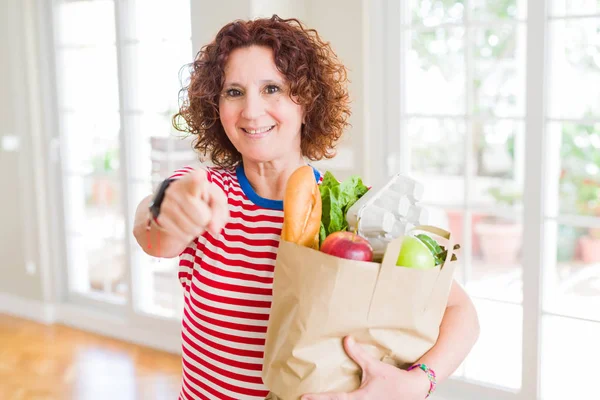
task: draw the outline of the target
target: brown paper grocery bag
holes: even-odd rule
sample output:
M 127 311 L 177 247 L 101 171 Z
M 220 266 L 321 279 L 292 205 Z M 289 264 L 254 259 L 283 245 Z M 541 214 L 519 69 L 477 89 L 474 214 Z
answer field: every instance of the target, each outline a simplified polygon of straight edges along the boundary
M 378 359 L 405 368 L 415 362 L 435 344 L 446 305 L 456 263 L 452 262 L 453 244 L 449 233 L 436 227 L 420 226 L 415 229 L 435 235 L 438 242 L 449 250 L 445 263 L 431 270 L 420 270 L 395 266 L 404 236 L 395 239 L 388 244 L 382 263 L 347 260 L 284 241 L 279 246 L 274 277 L 272 308 L 268 324 L 262 378 L 270 393 L 268 399 L 297 400 L 302 394 L 335 391 L 353 391 L 360 386 L 360 369 L 345 353 L 342 343 L 343 337 L 350 334 Z

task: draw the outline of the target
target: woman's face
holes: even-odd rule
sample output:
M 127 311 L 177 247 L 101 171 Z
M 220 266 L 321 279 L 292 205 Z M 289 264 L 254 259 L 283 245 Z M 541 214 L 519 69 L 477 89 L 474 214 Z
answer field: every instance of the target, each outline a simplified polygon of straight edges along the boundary
M 278 71 L 274 63 L 272 49 L 260 46 L 252 46 L 232 51 L 225 66 L 225 81 L 219 101 L 220 119 L 229 139 L 246 160 L 257 162 L 265 162 L 281 160 L 300 155 L 301 127 L 303 115 L 302 107 L 294 102 L 289 95 L 289 90 L 283 75 Z

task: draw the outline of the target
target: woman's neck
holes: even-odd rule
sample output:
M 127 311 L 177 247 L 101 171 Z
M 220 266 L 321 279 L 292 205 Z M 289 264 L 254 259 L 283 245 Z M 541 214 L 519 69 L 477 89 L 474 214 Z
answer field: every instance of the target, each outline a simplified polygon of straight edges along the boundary
M 287 181 L 291 174 L 298 168 L 306 164 L 304 159 L 301 157 L 288 160 L 265 162 L 256 162 L 244 160 L 243 165 L 245 175 L 256 194 L 261 197 L 273 200 L 283 200 Z

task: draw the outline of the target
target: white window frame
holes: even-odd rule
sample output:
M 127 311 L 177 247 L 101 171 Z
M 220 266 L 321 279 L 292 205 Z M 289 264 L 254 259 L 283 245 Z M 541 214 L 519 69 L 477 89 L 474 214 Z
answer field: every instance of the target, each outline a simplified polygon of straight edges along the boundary
M 568 122 L 568 120 L 548 118 L 546 111 L 548 99 L 548 44 L 549 36 L 548 22 L 555 19 L 580 18 L 598 18 L 600 15 L 585 16 L 549 17 L 551 0 L 528 0 L 527 4 L 526 35 L 526 85 L 524 118 L 502 118 L 525 121 L 525 133 L 524 141 L 525 148 L 523 186 L 523 252 L 522 257 L 523 279 L 522 373 L 520 390 L 516 391 L 462 378 L 451 378 L 439 391 L 440 397 L 451 399 L 527 400 L 541 398 L 541 336 L 543 315 L 559 315 L 543 309 L 544 283 L 548 266 L 555 262 L 555 238 L 548 226 L 554 223 L 596 227 L 600 225 L 597 219 L 579 216 L 559 215 L 555 201 L 549 201 L 551 193 L 556 193 L 557 184 L 551 172 L 556 170 L 560 143 L 546 133 L 549 122 Z M 402 87 L 405 79 L 402 57 L 406 53 L 405 32 L 400 23 L 403 17 L 403 7 L 408 7 L 408 3 L 395 0 L 378 0 L 370 5 L 371 64 L 381 64 L 381 78 L 370 83 L 369 94 L 373 107 L 369 124 L 370 130 L 390 133 L 379 137 L 379 152 L 373 156 L 381 176 L 385 176 L 387 149 L 399 150 L 401 155 L 400 173 L 409 171 L 407 134 L 394 135 L 389 132 L 405 132 L 406 119 L 415 116 L 406 114 L 405 91 Z M 465 146 L 465 170 L 469 171 L 472 158 L 472 134 L 468 123 Z M 468 177 L 465 181 L 465 211 L 468 219 L 473 210 L 468 201 L 470 189 Z M 465 0 L 464 22 L 459 26 L 469 26 L 469 0 Z M 470 45 L 464 48 L 468 77 L 471 62 Z M 465 226 L 464 245 L 470 249 L 470 226 Z M 598 119 L 572 120 L 572 122 L 597 123 Z M 466 115 L 452 118 L 464 118 L 469 121 L 469 106 Z M 419 115 L 418 117 L 442 117 L 434 115 Z M 468 261 L 465 274 L 469 274 Z M 468 100 L 470 91 L 466 91 Z M 497 118 L 485 118 L 492 121 Z M 581 318 L 566 316 L 573 319 Z
M 528 150 L 525 162 L 523 209 L 524 240 L 522 265 L 543 265 L 544 226 L 543 211 L 539 206 L 545 197 L 544 164 L 535 160 L 545 160 L 546 151 L 545 128 L 545 62 L 546 14 L 545 1 L 528 1 L 526 26 L 527 34 L 527 72 L 525 131 L 525 145 Z M 407 3 L 393 0 L 380 0 L 371 6 L 372 26 L 384 28 L 371 28 L 372 44 L 381 40 L 381 48 L 372 55 L 382 63 L 384 84 L 370 89 L 371 95 L 381 99 L 381 112 L 370 121 L 372 128 L 375 118 L 381 118 L 384 122 L 381 128 L 386 132 L 404 132 L 407 119 L 413 117 L 442 117 L 435 115 L 407 115 L 405 93 L 402 87 L 405 80 L 402 58 L 406 51 L 405 29 L 401 24 Z M 542 286 L 541 277 L 541 268 L 523 268 L 523 346 L 521 391 L 515 391 L 461 378 L 452 378 L 440 389 L 439 394 L 444 398 L 483 398 L 493 400 L 527 400 L 539 398 L 541 307 Z M 383 144 L 381 149 L 399 149 L 401 155 L 399 172 L 408 172 L 410 159 L 407 155 L 409 147 L 406 134 L 396 135 L 395 141 L 391 133 Z M 472 134 L 469 123 L 473 117 L 469 115 L 470 107 L 466 107 L 466 114 L 462 116 L 450 116 L 451 119 L 464 119 L 467 127 L 464 156 L 465 170 L 470 172 L 472 161 Z M 471 190 L 471 179 L 466 178 L 464 188 L 466 218 L 470 218 L 472 208 L 468 201 Z M 468 77 L 472 74 L 469 70 L 472 66 L 471 47 L 465 46 L 465 57 Z M 385 163 L 388 154 L 383 150 L 377 159 L 382 172 L 387 170 Z M 464 242 L 465 248 L 470 248 L 470 226 L 465 226 Z M 469 26 L 469 7 L 466 3 L 464 22 L 457 26 Z M 469 261 L 465 266 L 465 275 L 469 275 Z M 470 90 L 466 90 L 467 103 L 470 98 Z M 502 119 L 524 120 L 515 117 Z M 469 40 L 468 27 L 465 40 Z

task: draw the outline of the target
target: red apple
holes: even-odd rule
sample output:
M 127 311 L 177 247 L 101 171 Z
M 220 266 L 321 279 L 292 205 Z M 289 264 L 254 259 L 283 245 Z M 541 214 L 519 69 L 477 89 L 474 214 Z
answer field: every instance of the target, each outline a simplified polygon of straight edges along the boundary
M 327 236 L 321 245 L 320 250 L 325 253 L 342 258 L 363 261 L 371 261 L 373 256 L 373 250 L 368 240 L 352 232 L 346 231 L 337 231 L 339 232 L 334 232 Z

